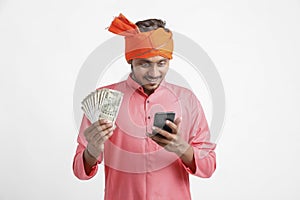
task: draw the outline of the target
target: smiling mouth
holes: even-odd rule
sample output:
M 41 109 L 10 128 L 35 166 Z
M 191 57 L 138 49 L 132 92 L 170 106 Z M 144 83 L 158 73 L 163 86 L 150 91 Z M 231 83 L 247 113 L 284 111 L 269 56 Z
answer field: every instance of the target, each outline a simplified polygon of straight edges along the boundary
M 145 77 L 146 80 L 153 84 L 158 82 L 159 81 L 161 77 L 151 78 L 153 77 Z

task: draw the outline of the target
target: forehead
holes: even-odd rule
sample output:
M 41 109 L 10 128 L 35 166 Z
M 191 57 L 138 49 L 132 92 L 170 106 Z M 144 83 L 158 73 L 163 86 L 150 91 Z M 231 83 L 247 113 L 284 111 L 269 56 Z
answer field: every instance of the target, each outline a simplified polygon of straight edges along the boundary
M 160 56 L 155 56 L 153 57 L 145 58 L 141 58 L 133 59 L 133 61 L 138 62 L 158 62 L 164 60 L 168 60 L 167 58 Z

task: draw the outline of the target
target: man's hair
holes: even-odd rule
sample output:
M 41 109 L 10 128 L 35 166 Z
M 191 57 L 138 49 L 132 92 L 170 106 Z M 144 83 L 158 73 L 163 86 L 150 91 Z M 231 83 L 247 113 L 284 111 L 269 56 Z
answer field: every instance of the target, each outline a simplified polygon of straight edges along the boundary
M 170 30 L 165 27 L 166 23 L 167 22 L 160 20 L 162 19 L 146 19 L 148 20 L 139 21 L 135 23 L 138 27 L 141 32 L 146 32 L 158 29 L 159 28 L 165 28 L 163 29 L 167 32 L 170 32 Z

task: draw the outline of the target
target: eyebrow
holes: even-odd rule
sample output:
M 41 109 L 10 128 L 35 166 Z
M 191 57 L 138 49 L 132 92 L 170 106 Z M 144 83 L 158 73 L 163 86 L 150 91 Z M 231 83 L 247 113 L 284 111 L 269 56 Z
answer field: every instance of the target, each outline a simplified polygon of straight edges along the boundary
M 146 59 L 141 59 L 136 62 L 142 62 L 153 63 L 155 62 L 152 62 Z M 164 58 L 156 62 L 158 63 L 164 61 L 168 61 L 166 60 L 168 59 Z

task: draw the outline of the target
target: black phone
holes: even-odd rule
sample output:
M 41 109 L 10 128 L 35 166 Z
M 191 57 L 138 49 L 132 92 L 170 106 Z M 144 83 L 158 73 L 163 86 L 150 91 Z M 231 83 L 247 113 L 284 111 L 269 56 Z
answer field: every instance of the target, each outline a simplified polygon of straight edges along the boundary
M 155 113 L 154 120 L 154 124 L 153 124 L 154 126 L 162 129 L 170 133 L 172 133 L 172 129 L 168 126 L 167 126 L 165 122 L 167 121 L 165 120 L 168 120 L 172 122 L 174 122 L 175 117 L 175 113 L 173 112 L 157 112 L 159 113 Z M 156 133 L 157 132 L 153 132 L 153 134 L 157 134 L 159 136 L 164 137 L 162 136 L 161 135 Z

